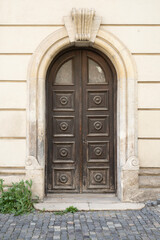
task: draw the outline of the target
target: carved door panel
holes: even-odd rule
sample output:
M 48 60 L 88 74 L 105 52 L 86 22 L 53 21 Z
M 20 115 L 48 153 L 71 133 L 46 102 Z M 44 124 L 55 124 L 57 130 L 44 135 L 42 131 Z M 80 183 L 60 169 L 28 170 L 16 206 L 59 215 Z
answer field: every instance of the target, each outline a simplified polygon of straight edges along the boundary
M 47 179 L 47 192 L 54 192 L 115 192 L 114 166 L 115 152 L 115 114 L 114 114 L 116 105 L 115 98 L 115 87 L 113 71 L 105 59 L 100 55 L 90 50 L 79 50 L 71 50 L 59 56 L 51 65 L 48 72 L 47 91 L 47 124 L 48 146 Z
M 85 51 L 83 54 L 83 64 L 82 69 L 87 69 L 85 73 L 83 70 L 83 114 L 83 180 L 83 192 L 108 192 L 114 190 L 114 158 L 113 154 L 114 144 L 114 101 L 113 103 L 114 80 L 112 72 L 109 66 L 105 60 L 100 56 L 94 53 L 95 52 Z M 88 66 L 87 68 L 84 66 Z

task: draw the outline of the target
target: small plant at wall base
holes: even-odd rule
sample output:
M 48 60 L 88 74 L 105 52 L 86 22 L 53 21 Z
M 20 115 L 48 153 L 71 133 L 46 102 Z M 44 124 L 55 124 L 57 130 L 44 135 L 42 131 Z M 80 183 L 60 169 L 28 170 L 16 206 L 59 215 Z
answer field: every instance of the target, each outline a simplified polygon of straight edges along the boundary
M 74 213 L 78 211 L 78 209 L 77 208 L 73 206 L 70 206 L 63 211 L 59 211 L 54 213 L 56 215 L 63 215 L 67 213 Z
M 23 180 L 17 183 L 12 183 L 12 185 L 13 186 L 9 187 L 6 185 L 4 185 L 4 180 L 2 179 L 0 179 L 0 213 L 6 214 L 7 213 L 11 213 L 17 216 L 25 213 L 33 212 L 34 210 L 32 196 L 31 188 L 32 186 L 32 180 L 28 181 L 29 180 L 23 181 Z M 4 188 L 5 188 L 8 187 L 8 188 L 5 192 Z

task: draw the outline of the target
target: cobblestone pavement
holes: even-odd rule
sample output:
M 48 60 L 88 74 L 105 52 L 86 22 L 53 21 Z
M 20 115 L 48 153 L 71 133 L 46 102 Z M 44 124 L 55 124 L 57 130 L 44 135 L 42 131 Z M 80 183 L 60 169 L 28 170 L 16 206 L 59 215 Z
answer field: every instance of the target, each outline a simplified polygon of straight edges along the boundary
M 28 240 L 32 239 L 57 240 L 103 240 L 107 239 L 108 240 L 131 240 L 138 239 L 136 240 L 160 239 L 160 207 L 145 207 L 144 209 L 135 211 L 136 210 L 122 211 L 107 211 L 79 212 L 72 214 L 68 213 L 62 216 L 47 212 L 43 213 L 37 212 L 31 214 L 20 216 L 6 215 L 0 214 L 0 240 L 4 239 L 7 240 L 21 240 L 23 239 Z

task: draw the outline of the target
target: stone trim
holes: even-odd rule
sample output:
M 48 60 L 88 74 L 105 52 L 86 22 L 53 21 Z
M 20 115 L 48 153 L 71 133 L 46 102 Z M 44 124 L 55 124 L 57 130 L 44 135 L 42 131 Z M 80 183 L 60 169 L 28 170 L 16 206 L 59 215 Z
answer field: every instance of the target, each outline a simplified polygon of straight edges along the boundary
M 101 21 L 101 17 L 95 16 L 95 10 L 93 9 L 87 9 L 81 8 L 83 9 L 72 9 L 72 16 L 68 16 L 64 17 L 64 23 L 68 33 L 69 37 L 71 43 L 76 43 L 76 45 L 83 46 L 93 45 L 91 44 L 94 43 L 96 36 L 100 26 Z
M 117 196 L 123 201 L 130 201 L 134 200 L 134 196 L 137 195 L 138 185 L 138 179 L 139 165 L 137 157 L 137 117 L 136 113 L 137 103 L 137 75 L 135 63 L 129 51 L 119 39 L 109 32 L 100 27 L 92 47 L 98 49 L 108 56 L 112 62 L 116 70 L 117 74 L 117 142 Z M 26 170 L 33 180 L 34 184 L 33 189 L 42 199 L 44 196 L 44 185 L 45 181 L 44 176 L 46 155 L 45 146 L 46 135 L 45 116 L 45 85 L 47 69 L 55 56 L 64 49 L 76 44 L 76 42 L 72 42 L 65 27 L 63 27 L 50 35 L 42 41 L 32 56 L 28 70 L 28 95 L 27 118 L 27 155 Z M 32 161 L 34 165 L 32 168 Z
M 74 8 L 73 10 L 72 8 L 72 18 L 74 23 L 76 35 L 75 33 L 75 40 L 78 41 L 89 41 L 91 36 L 91 33 L 92 23 L 94 19 L 95 14 L 95 10 L 93 9 L 78 9 L 78 10 Z

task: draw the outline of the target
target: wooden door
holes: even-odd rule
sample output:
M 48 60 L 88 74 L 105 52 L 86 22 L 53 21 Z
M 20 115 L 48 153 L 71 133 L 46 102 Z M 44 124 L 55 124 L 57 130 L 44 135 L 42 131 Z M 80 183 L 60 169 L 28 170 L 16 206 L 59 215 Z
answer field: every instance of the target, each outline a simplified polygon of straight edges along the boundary
M 47 81 L 47 129 L 48 143 L 47 180 L 47 192 L 63 193 L 78 192 L 76 193 L 90 192 L 94 193 L 103 192 L 115 192 L 115 169 L 116 147 L 116 85 L 115 72 L 110 62 L 98 52 L 82 49 L 74 49 L 66 52 L 58 56 L 53 62 L 48 70 Z

